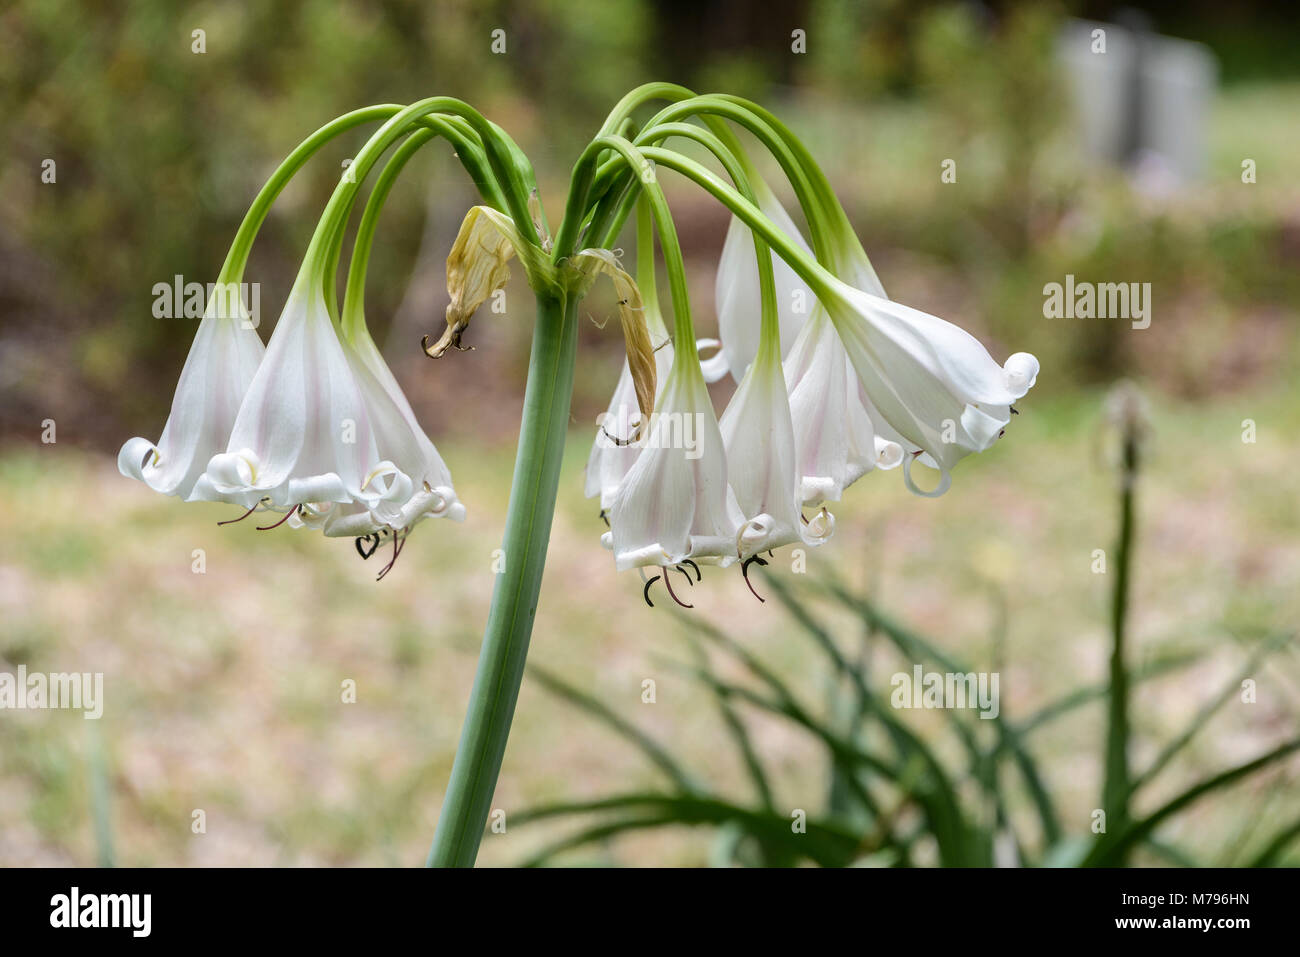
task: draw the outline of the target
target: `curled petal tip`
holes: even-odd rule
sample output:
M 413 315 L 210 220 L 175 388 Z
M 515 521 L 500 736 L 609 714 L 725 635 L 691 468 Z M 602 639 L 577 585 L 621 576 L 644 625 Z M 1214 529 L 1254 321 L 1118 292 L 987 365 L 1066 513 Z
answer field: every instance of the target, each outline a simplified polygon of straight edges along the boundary
M 936 498 L 944 495 L 951 485 L 951 474 L 946 467 L 940 467 L 941 475 L 939 483 L 933 490 L 923 490 L 916 485 L 911 476 L 911 467 L 917 455 L 906 455 L 903 460 L 904 480 L 908 489 L 915 494 L 923 497 Z
M 1019 352 L 1009 357 L 1003 367 L 1007 389 L 1018 398 L 1024 395 L 1035 384 L 1037 375 L 1040 370 L 1040 365 L 1036 357 L 1029 353 Z
M 876 435 L 875 439 L 876 459 L 876 467 L 882 470 L 891 470 L 903 463 L 905 452 L 899 443 L 887 440 Z

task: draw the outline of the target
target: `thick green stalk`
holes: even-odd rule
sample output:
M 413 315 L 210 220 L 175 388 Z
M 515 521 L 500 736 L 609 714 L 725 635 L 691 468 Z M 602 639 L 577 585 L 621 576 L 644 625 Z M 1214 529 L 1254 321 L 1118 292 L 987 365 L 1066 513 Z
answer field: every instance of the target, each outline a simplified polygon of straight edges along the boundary
M 428 862 L 432 866 L 473 866 L 488 816 L 525 667 L 525 661 L 538 600 L 555 504 L 570 407 L 577 342 L 576 302 L 566 294 L 545 290 L 538 292 L 538 311 L 526 388 L 519 444 L 502 548 L 504 565 L 496 582 L 470 702 Z

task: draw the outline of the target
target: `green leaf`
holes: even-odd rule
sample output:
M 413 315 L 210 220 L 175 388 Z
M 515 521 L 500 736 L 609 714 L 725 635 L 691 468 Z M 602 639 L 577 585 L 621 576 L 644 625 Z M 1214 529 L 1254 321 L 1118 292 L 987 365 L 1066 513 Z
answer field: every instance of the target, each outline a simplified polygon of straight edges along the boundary
M 633 743 L 683 791 L 701 793 L 704 789 L 693 780 L 690 775 L 660 744 L 598 700 L 574 687 L 555 674 L 534 663 L 529 666 L 529 673 L 548 691 L 595 717 L 616 733 Z
M 525 810 L 514 815 L 515 824 L 547 818 L 616 811 L 629 811 L 630 816 L 593 826 L 548 847 L 528 860 L 528 867 L 544 862 L 560 852 L 633 830 L 674 825 L 699 826 L 703 825 L 720 826 L 733 822 L 761 843 L 779 850 L 792 858 L 804 858 L 826 867 L 843 867 L 854 859 L 859 845 L 859 837 L 833 823 L 807 818 L 803 834 L 793 830 L 794 817 L 763 811 L 755 811 L 718 799 L 695 795 L 675 795 L 646 792 L 622 795 L 592 801 L 559 803 Z
M 1127 823 L 1118 831 L 1103 838 L 1083 862 L 1083 866 L 1115 866 L 1134 845 L 1147 839 L 1162 822 L 1203 797 L 1245 778 L 1290 755 L 1300 749 L 1300 738 L 1295 738 L 1256 759 L 1223 772 L 1190 788 L 1145 818 Z

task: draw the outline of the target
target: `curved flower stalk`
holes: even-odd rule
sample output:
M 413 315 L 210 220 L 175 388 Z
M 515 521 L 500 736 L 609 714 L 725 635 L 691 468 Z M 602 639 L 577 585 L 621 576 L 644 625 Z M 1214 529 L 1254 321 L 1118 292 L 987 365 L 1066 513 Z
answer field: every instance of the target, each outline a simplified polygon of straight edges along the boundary
M 760 284 L 753 232 L 733 215 L 729 225 L 716 275 L 715 296 L 722 362 L 715 361 L 707 371 L 714 378 L 728 371 L 738 383 L 759 351 Z M 814 302 L 813 293 L 789 264 L 774 253 L 769 253 L 772 262 L 783 355 L 787 351 L 807 319 Z M 811 252 L 788 212 L 762 180 L 750 174 L 759 210 L 811 256 Z

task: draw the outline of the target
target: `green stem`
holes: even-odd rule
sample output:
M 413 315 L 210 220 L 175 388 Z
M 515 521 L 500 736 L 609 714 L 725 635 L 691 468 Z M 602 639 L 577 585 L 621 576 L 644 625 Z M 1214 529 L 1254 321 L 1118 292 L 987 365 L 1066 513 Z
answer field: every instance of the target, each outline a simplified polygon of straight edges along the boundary
M 692 139 L 704 146 L 718 159 L 742 197 L 756 206 L 758 200 L 750 180 L 753 173 L 746 172 L 743 160 L 716 135 L 707 130 L 682 123 L 665 123 L 646 130 L 635 145 L 649 146 L 674 136 Z M 756 254 L 761 306 L 759 353 L 766 359 L 780 359 L 781 346 L 772 257 L 766 242 L 756 234 L 751 235 Z M 599 244 L 604 247 L 612 246 L 638 196 L 644 195 L 643 190 L 634 190 L 623 200 Z
M 1138 469 L 1138 437 L 1132 424 L 1126 424 L 1122 452 L 1119 538 L 1116 550 L 1116 583 L 1112 598 L 1111 620 L 1113 641 L 1109 665 L 1108 719 L 1105 768 L 1102 802 L 1106 812 L 1108 828 L 1116 829 L 1127 822 L 1131 787 L 1127 750 L 1130 733 L 1129 710 L 1129 677 L 1125 660 L 1126 628 L 1133 541 L 1134 511 L 1134 490 Z
M 519 443 L 502 549 L 504 566 L 496 582 L 478 666 L 465 721 L 428 862 L 432 866 L 473 866 L 488 816 L 525 667 L 525 661 L 537 605 L 557 493 L 573 383 L 577 337 L 576 302 L 563 293 L 539 289 L 537 320 L 533 339 Z
M 218 283 L 224 284 L 241 280 L 253 241 L 276 199 L 284 187 L 307 161 L 325 144 L 347 130 L 364 123 L 390 118 L 402 109 L 398 105 L 379 105 L 354 111 L 339 117 L 317 130 L 300 144 L 280 165 L 259 192 L 242 221 L 219 275 Z

